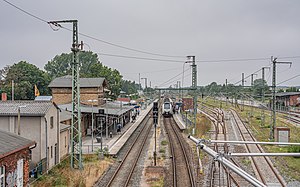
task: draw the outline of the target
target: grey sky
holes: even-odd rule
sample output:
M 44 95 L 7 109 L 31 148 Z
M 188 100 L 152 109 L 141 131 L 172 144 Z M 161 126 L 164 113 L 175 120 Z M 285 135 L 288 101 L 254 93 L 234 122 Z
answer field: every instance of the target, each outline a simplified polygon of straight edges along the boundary
M 79 32 L 110 42 L 132 48 L 149 52 L 180 56 L 184 58 L 169 58 L 138 53 L 115 47 L 82 36 L 78 38 L 88 44 L 84 49 L 100 53 L 104 53 L 162 59 L 172 59 L 183 62 L 165 62 L 129 59 L 104 56 L 99 57 L 103 64 L 119 70 L 125 79 L 138 81 L 138 73 L 152 81 L 152 86 L 166 87 L 182 80 L 182 75 L 165 84 L 163 83 L 182 72 L 186 55 L 195 55 L 198 61 L 228 59 L 269 58 L 273 55 L 281 60 L 289 60 L 293 62 L 292 67 L 284 65 L 278 65 L 278 83 L 300 73 L 300 58 L 283 59 L 279 57 L 289 57 L 300 56 L 300 0 L 253 0 L 249 1 L 235 0 L 218 1 L 214 0 L 153 0 L 149 1 L 133 0 L 120 0 L 60 1 L 56 0 L 46 1 L 40 1 L 28 0 L 24 1 L 8 0 L 29 12 L 46 20 L 79 19 Z M 46 24 L 31 17 L 12 7 L 3 1 L 0 1 L 0 20 L 1 26 L 0 33 L 2 45 L 0 47 L 1 55 L 0 68 L 24 60 L 34 64 L 41 68 L 57 54 L 70 52 L 72 37 L 71 32 L 62 29 L 55 32 Z M 240 81 L 242 72 L 248 75 L 256 71 L 262 67 L 270 65 L 270 60 L 258 60 L 254 61 L 218 62 L 198 62 L 198 85 L 206 85 L 214 81 L 224 83 L 226 78 L 232 83 Z M 300 76 L 282 85 L 300 85 Z M 183 83 L 190 85 L 190 70 L 185 72 L 186 77 Z M 270 74 L 267 70 L 266 77 L 270 83 Z M 71 28 L 71 24 L 65 24 L 66 27 Z M 185 65 L 186 70 L 190 67 Z M 247 84 L 251 83 L 249 78 Z

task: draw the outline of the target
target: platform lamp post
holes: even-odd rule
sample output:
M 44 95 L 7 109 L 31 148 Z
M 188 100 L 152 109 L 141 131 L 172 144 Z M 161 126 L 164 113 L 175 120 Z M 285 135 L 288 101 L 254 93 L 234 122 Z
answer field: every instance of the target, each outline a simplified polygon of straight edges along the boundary
M 86 101 L 92 103 L 92 153 L 93 151 L 94 143 L 93 145 L 94 141 L 94 116 L 93 103 L 99 101 L 97 100 L 93 99 L 95 100 L 88 100 Z
M 23 106 L 18 106 L 18 135 L 20 135 L 20 112 L 21 108 L 25 108 L 27 106 L 25 105 Z

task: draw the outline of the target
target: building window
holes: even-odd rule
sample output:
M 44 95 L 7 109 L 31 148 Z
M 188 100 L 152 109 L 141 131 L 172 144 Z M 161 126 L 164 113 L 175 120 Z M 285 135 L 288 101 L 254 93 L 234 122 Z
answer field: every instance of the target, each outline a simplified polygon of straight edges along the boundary
M 55 144 L 54 152 L 56 153 L 54 153 L 55 159 L 55 164 L 59 163 L 58 162 L 58 153 L 57 148 L 58 150 L 57 144 Z
M 52 115 L 50 118 L 50 128 L 53 129 L 54 122 L 53 117 Z
M 50 149 L 51 153 L 51 158 L 53 158 L 53 146 L 51 146 L 51 151 Z
M 65 149 L 67 146 L 67 140 L 65 135 Z
M 5 166 L 0 166 L 0 187 L 5 187 Z

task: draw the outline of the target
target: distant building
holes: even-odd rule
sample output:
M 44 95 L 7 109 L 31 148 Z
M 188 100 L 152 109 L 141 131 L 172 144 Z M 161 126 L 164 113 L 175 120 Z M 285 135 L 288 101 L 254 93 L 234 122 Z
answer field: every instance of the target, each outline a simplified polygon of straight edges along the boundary
M 92 103 L 95 105 L 101 105 L 105 103 L 104 101 L 104 97 L 105 89 L 108 85 L 106 80 L 104 79 L 106 78 L 80 78 L 79 82 L 80 86 L 80 99 L 81 103 L 86 104 L 92 104 L 87 101 L 90 100 L 97 100 L 97 103 Z M 65 76 L 56 78 L 50 83 L 48 87 L 52 90 L 52 97 L 53 97 L 52 101 L 59 105 L 63 104 L 67 104 L 72 102 L 72 77 L 69 75 Z
M 278 105 L 285 106 L 300 106 L 300 92 L 282 92 L 280 93 L 276 93 L 276 102 Z
M 29 186 L 29 165 L 30 155 L 31 149 L 35 150 L 35 142 L 24 138 L 13 133 L 7 132 L 0 130 L 0 187 L 9 186 Z
M 44 171 L 51 168 L 60 161 L 59 149 L 60 141 L 60 129 L 59 110 L 57 106 L 50 101 L 29 101 L 0 101 L 0 130 L 18 134 L 19 131 L 21 136 L 37 143 L 36 148 L 32 150 L 32 158 L 31 167 L 35 167 L 38 166 Z M 20 114 L 20 120 L 18 120 L 18 114 Z

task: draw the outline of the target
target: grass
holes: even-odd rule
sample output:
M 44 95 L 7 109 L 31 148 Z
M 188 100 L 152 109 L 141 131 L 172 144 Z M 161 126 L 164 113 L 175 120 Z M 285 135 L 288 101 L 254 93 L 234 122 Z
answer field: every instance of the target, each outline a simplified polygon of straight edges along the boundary
M 162 146 L 164 146 L 168 144 L 168 141 L 164 140 L 162 140 L 161 143 Z
M 163 187 L 164 185 L 164 178 L 162 177 L 157 181 L 155 181 L 151 182 L 150 186 L 153 187 Z
M 162 147 L 159 151 L 159 153 L 165 153 L 167 151 L 163 148 Z
M 98 159 L 97 155 L 84 155 L 84 163 L 83 161 L 84 168 L 82 171 L 73 169 L 70 168 L 70 159 L 66 159 L 56 166 L 49 171 L 48 174 L 45 174 L 36 181 L 31 184 L 31 186 L 36 187 L 63 186 L 75 186 L 84 187 L 93 186 L 94 182 L 96 182 L 109 165 L 113 162 L 111 159 L 106 158 L 103 160 Z

